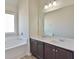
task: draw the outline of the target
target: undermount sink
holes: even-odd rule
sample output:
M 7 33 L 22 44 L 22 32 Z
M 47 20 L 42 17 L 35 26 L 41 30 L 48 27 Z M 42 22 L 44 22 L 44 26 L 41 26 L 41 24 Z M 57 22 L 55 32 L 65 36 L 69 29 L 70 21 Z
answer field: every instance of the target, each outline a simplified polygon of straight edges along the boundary
M 61 43 L 68 42 L 67 38 L 59 37 L 45 37 L 42 39 L 47 40 L 51 41 L 49 42 Z
M 53 42 L 58 42 L 56 43 L 61 42 L 66 42 L 66 40 L 64 39 L 54 39 L 50 41 Z
M 66 41 L 62 39 L 58 39 L 60 40 L 59 41 L 64 42 Z

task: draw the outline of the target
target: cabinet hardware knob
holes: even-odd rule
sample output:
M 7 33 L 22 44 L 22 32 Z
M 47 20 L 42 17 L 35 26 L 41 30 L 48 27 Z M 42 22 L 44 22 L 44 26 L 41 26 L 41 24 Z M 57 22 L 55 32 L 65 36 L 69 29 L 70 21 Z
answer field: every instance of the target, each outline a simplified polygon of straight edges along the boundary
M 58 52 L 58 50 L 55 51 Z
M 54 51 L 55 51 L 55 49 L 51 49 Z

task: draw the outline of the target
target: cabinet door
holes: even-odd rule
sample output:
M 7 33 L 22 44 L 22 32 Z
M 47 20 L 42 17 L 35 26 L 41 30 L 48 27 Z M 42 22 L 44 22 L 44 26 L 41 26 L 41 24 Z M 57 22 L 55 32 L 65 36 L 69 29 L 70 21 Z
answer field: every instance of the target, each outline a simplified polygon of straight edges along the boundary
M 30 39 L 30 48 L 32 55 L 35 55 L 33 56 L 37 57 L 37 41 L 32 39 Z
M 37 50 L 38 54 L 38 59 L 45 59 L 43 58 L 44 56 L 43 51 L 44 47 L 43 42 L 38 41 L 38 45 L 37 48 L 38 46 Z
M 58 48 L 57 46 L 56 51 L 56 59 L 74 59 L 74 58 L 73 55 L 74 57 L 73 52 L 65 50 L 61 48 Z
M 45 59 L 55 59 L 55 47 L 49 44 L 45 44 Z

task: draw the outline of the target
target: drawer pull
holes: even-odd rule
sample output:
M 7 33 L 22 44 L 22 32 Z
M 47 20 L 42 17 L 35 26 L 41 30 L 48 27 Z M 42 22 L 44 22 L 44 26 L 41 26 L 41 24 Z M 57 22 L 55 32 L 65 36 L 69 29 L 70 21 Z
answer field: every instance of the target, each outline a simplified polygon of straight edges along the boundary
M 55 51 L 58 52 L 58 50 Z
M 55 51 L 55 49 L 51 49 L 54 51 Z

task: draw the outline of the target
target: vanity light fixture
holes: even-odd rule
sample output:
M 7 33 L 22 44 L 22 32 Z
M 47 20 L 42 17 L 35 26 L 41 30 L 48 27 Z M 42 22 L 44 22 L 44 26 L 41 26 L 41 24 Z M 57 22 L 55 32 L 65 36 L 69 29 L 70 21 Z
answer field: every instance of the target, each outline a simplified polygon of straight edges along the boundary
M 52 7 L 52 3 L 50 1 L 49 6 L 50 7 Z
M 52 7 L 57 5 L 56 0 L 54 0 L 52 4 L 50 0 L 50 3 L 49 4 L 44 6 L 44 9 L 52 8 Z
M 54 0 L 53 5 L 54 6 L 56 6 L 57 2 L 56 4 L 56 0 Z
M 44 8 L 44 9 L 48 9 L 49 8 L 46 4 Z

